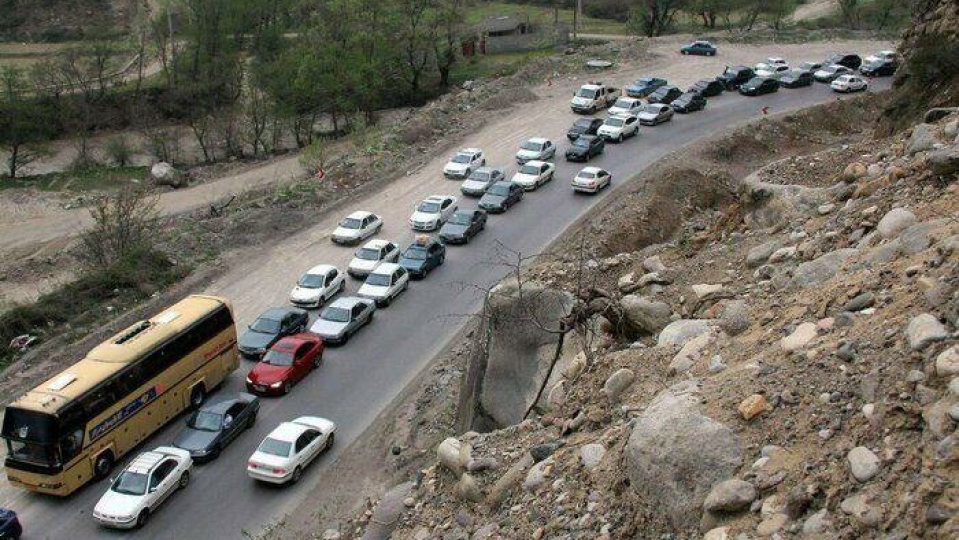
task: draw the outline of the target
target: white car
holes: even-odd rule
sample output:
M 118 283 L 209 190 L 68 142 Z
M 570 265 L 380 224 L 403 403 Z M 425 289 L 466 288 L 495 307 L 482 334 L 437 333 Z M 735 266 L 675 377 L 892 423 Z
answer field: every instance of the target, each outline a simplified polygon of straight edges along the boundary
M 304 308 L 316 308 L 320 306 L 345 288 L 345 277 L 334 265 L 316 265 L 301 276 L 296 285 L 290 293 L 290 302 L 294 305 Z
M 874 54 L 868 56 L 863 59 L 862 63 L 865 64 L 881 60 L 886 61 L 894 61 L 898 59 L 898 56 L 896 52 L 891 50 L 881 50 Z
M 377 233 L 383 227 L 383 221 L 378 215 L 365 211 L 358 211 L 351 214 L 341 221 L 338 226 L 334 231 L 331 238 L 334 243 L 350 245 L 356 244 L 365 239 Z
M 552 163 L 535 160 L 526 162 L 511 178 L 511 182 L 520 186 L 527 191 L 531 191 L 553 179 L 555 172 L 555 167 Z
M 577 192 L 597 193 L 602 189 L 611 185 L 612 177 L 611 173 L 598 167 L 589 166 L 582 169 L 572 180 L 572 189 Z
M 641 110 L 645 104 L 643 100 L 631 97 L 621 97 L 607 110 L 610 116 L 625 114 L 635 115 Z
M 639 123 L 643 125 L 655 126 L 664 122 L 670 121 L 674 115 L 674 109 L 668 104 L 657 103 L 645 106 L 642 112 L 638 115 Z
M 304 416 L 289 422 L 284 422 L 267 435 L 249 459 L 247 465 L 247 473 L 252 478 L 264 482 L 277 484 L 296 483 L 301 477 L 304 469 L 322 452 L 333 445 L 336 426 L 332 421 L 323 418 Z
M 626 138 L 638 134 L 639 122 L 639 118 L 634 115 L 624 115 L 611 116 L 605 120 L 603 124 L 597 129 L 597 135 L 607 140 L 611 140 L 621 142 Z
M 139 528 L 146 524 L 151 514 L 172 494 L 179 489 L 185 488 L 189 483 L 193 461 L 188 450 L 165 446 L 140 454 L 113 480 L 108 490 L 95 505 L 93 512 L 94 519 L 102 525 L 109 527 L 123 529 Z
M 781 77 L 791 69 L 786 63 L 778 64 L 774 64 L 760 63 L 755 66 L 755 76 L 759 77 L 779 79 Z
M 482 150 L 474 148 L 465 148 L 456 153 L 446 165 L 443 172 L 445 177 L 453 179 L 463 179 L 469 176 L 473 170 L 486 164 L 485 156 Z
M 764 64 L 765 63 L 771 65 L 788 65 L 787 61 L 780 57 L 770 57 L 765 60 Z
M 356 294 L 361 297 L 373 300 L 378 307 L 386 307 L 409 287 L 409 272 L 403 267 L 394 263 L 383 263 L 368 275 L 365 282 L 359 289 Z
M 414 212 L 409 219 L 410 224 L 413 230 L 418 231 L 432 231 L 441 227 L 458 208 L 457 203 L 457 198 L 453 196 L 436 195 L 427 198 L 414 208 Z
M 400 253 L 400 249 L 397 244 L 386 240 L 378 239 L 374 239 L 369 241 L 355 253 L 354 257 L 348 265 L 347 273 L 354 278 L 361 278 L 366 276 L 380 265 L 386 262 L 396 262 Z
M 556 150 L 556 146 L 548 139 L 539 137 L 535 137 L 527 140 L 520 145 L 520 149 L 515 156 L 517 162 L 521 165 L 529 161 L 536 160 L 544 161 L 554 157 Z
M 868 86 L 866 80 L 859 76 L 855 75 L 842 75 L 830 83 L 830 87 L 837 92 L 854 92 L 866 90 Z

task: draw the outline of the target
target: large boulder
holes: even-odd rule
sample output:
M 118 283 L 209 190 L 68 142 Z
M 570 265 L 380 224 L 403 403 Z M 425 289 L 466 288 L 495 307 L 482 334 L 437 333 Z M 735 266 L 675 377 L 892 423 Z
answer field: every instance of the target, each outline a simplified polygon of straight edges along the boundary
M 653 300 L 637 295 L 626 295 L 620 301 L 620 307 L 623 313 L 624 321 L 632 331 L 641 334 L 655 334 L 661 330 L 669 324 L 672 311 L 669 305 L 664 302 Z
M 938 127 L 933 124 L 924 123 L 915 126 L 907 146 L 907 151 L 912 154 L 933 149 L 935 145 L 938 141 L 937 136 Z
M 756 176 L 752 175 L 745 179 L 740 189 L 740 199 L 747 211 L 744 219 L 747 225 L 754 228 L 779 227 L 798 217 L 815 214 L 819 206 L 832 202 L 842 191 L 840 186 L 825 188 L 813 188 L 797 185 L 784 185 L 761 182 Z
M 798 288 L 803 288 L 819 284 L 828 280 L 834 277 L 846 260 L 858 253 L 858 250 L 853 248 L 845 248 L 832 251 L 821 256 L 813 260 L 801 264 L 796 268 L 791 281 L 792 286 Z
M 175 188 L 185 187 L 188 183 L 185 175 L 166 162 L 158 162 L 151 167 L 150 180 L 156 185 L 163 185 Z
M 933 173 L 940 175 L 947 175 L 959 172 L 959 148 L 951 147 L 928 153 L 927 160 Z
M 625 450 L 625 460 L 631 486 L 653 513 L 662 515 L 675 528 L 687 528 L 697 525 L 706 496 L 716 483 L 731 477 L 742 464 L 743 454 L 739 437 L 726 426 L 703 415 L 699 409 L 698 381 L 686 381 L 660 392 L 635 422 Z
M 406 482 L 395 487 L 388 491 L 382 498 L 372 514 L 369 526 L 360 540 L 388 540 L 396 526 L 399 519 L 407 509 L 404 501 L 410 494 L 414 486 L 413 482 Z
M 496 426 L 508 426 L 522 421 L 543 387 L 560 350 L 562 321 L 570 314 L 576 299 L 566 292 L 548 288 L 536 283 L 523 283 L 521 288 L 515 280 L 507 280 L 495 287 L 488 298 L 491 330 L 485 371 L 483 375 L 479 403 L 482 411 Z
M 658 336 L 657 343 L 658 346 L 682 346 L 691 340 L 703 334 L 713 331 L 714 321 L 703 319 L 681 319 L 672 322 L 663 329 Z

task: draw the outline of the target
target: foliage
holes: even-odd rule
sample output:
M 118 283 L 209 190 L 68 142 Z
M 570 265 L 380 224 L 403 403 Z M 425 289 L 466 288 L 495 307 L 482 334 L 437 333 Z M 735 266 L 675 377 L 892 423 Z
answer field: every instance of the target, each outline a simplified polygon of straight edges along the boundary
M 126 136 L 114 136 L 105 143 L 104 149 L 108 156 L 115 165 L 119 167 L 125 167 L 129 164 L 133 154 L 133 150 L 130 145 Z
M 113 267 L 125 260 L 134 252 L 151 251 L 158 222 L 157 201 L 155 197 L 148 197 L 142 189 L 132 187 L 119 190 L 113 194 L 97 198 L 90 211 L 94 222 L 91 228 L 84 232 L 81 241 L 80 258 L 92 269 L 106 270 Z
M 887 125 L 883 131 L 900 129 L 920 118 L 927 108 L 934 105 L 954 105 L 959 98 L 959 44 L 937 34 L 931 34 L 920 37 L 914 44 L 909 55 L 905 59 L 905 64 L 900 70 L 892 98 L 883 113 Z

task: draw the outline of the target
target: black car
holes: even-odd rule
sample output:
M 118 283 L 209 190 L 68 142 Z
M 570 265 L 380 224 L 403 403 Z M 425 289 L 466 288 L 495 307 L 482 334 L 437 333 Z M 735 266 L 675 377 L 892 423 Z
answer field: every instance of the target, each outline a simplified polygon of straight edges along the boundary
M 440 230 L 438 236 L 442 242 L 450 244 L 463 244 L 468 243 L 471 238 L 486 228 L 487 214 L 482 210 L 459 210 L 453 214 Z
M 751 96 L 756 96 L 771 93 L 778 91 L 779 83 L 776 79 L 768 77 L 755 77 L 747 82 L 740 86 L 739 91 L 742 95 Z
M 416 239 L 401 255 L 399 261 L 399 265 L 406 269 L 410 274 L 411 278 L 416 279 L 422 279 L 431 271 L 443 264 L 445 260 L 446 248 L 442 243 L 428 236 L 424 236 Z
M 566 151 L 565 156 L 567 161 L 580 161 L 584 162 L 589 161 L 592 157 L 600 155 L 604 152 L 605 142 L 602 137 L 594 136 L 580 136 Z
M 625 88 L 625 92 L 627 96 L 637 98 L 643 98 L 649 95 L 659 88 L 668 84 L 668 83 L 665 79 L 650 77 L 644 77 L 636 80 Z
M 656 91 L 649 95 L 648 99 L 649 103 L 659 103 L 668 104 L 683 94 L 682 90 L 675 86 L 663 86 L 656 90 Z
M 682 55 L 694 55 L 715 56 L 717 52 L 717 49 L 715 45 L 708 41 L 702 40 L 697 40 L 679 49 Z
M 258 398 L 250 394 L 240 393 L 238 397 L 203 406 L 188 417 L 186 421 L 186 426 L 174 439 L 173 446 L 189 451 L 193 459 L 198 462 L 215 460 L 223 450 L 244 431 L 252 427 L 255 422 L 260 405 Z
M 862 60 L 860 56 L 856 54 L 846 53 L 837 53 L 824 61 L 824 65 L 841 65 L 853 70 L 858 70 L 862 63 Z
M 574 141 L 582 135 L 596 135 L 598 129 L 603 125 L 604 121 L 603 119 L 595 118 L 581 118 L 574 123 L 567 133 L 567 137 L 570 141 Z
M 19 540 L 22 534 L 22 527 L 19 521 L 17 514 L 12 510 L 0 508 L 0 539 L 4 539 Z
M 684 114 L 701 110 L 705 108 L 707 101 L 701 94 L 693 92 L 687 92 L 675 100 L 670 104 L 674 111 L 678 113 Z
M 781 86 L 788 88 L 795 88 L 809 86 L 813 83 L 813 76 L 811 72 L 799 69 L 795 69 L 787 72 L 780 77 L 779 81 Z
M 722 94 L 725 89 L 724 85 L 718 80 L 713 80 L 705 79 L 699 81 L 690 87 L 687 91 L 687 93 L 695 93 L 700 95 L 705 98 L 712 97 Z
M 479 201 L 479 206 L 490 213 L 499 213 L 504 212 L 517 203 L 523 198 L 524 192 L 523 188 L 517 184 L 507 181 L 501 181 L 491 186 Z
M 813 75 L 815 81 L 823 83 L 829 83 L 843 75 L 849 74 L 853 74 L 853 70 L 845 66 L 834 64 L 825 67 L 815 72 Z
M 260 315 L 239 338 L 237 342 L 239 352 L 243 357 L 256 360 L 262 357 L 269 348 L 283 337 L 305 331 L 308 324 L 308 314 L 305 310 L 294 308 L 272 308 Z
M 863 75 L 871 77 L 877 77 L 891 76 L 895 73 L 898 66 L 894 60 L 880 59 L 862 65 L 859 70 Z
M 743 84 L 747 82 L 755 76 L 755 72 L 752 68 L 745 66 L 736 66 L 732 67 L 727 67 L 717 80 L 722 83 L 727 90 L 736 90 Z

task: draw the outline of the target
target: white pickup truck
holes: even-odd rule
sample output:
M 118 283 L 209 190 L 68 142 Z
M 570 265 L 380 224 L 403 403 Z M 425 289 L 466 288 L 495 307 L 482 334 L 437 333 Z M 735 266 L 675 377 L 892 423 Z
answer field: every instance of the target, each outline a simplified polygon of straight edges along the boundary
M 573 98 L 570 103 L 572 111 L 578 113 L 592 114 L 601 109 L 605 109 L 614 103 L 620 97 L 621 93 L 619 89 L 610 87 L 600 82 L 592 82 L 582 85 L 579 90 L 573 94 Z

